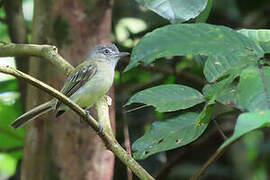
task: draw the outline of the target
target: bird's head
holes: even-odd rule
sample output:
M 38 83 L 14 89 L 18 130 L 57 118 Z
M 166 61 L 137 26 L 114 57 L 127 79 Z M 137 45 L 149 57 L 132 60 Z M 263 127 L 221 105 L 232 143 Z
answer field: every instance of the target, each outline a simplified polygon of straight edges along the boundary
M 115 44 L 103 44 L 101 45 L 97 45 L 87 53 L 86 58 L 86 60 L 106 61 L 107 61 L 113 65 L 115 67 L 119 59 L 122 57 L 129 55 L 129 53 L 127 52 L 119 52 L 119 51 Z

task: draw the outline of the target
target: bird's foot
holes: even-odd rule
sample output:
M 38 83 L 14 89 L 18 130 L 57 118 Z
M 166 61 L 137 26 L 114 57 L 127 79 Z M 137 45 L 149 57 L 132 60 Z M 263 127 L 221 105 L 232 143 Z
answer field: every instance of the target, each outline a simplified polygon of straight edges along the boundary
M 109 107 L 110 106 L 112 105 L 112 98 L 110 96 L 106 95 L 104 96 Z
M 97 122 L 99 130 L 99 134 L 100 133 L 103 131 L 103 127 L 100 122 L 96 120 L 96 122 Z M 94 119 L 95 121 L 95 119 L 91 116 L 90 111 L 85 109 L 85 111 L 87 115 L 88 116 L 92 119 Z

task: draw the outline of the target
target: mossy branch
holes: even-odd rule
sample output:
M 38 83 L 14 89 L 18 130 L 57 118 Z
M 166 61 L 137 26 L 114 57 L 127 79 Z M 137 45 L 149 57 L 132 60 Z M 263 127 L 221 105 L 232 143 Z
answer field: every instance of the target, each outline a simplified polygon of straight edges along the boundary
M 141 179 L 146 180 L 151 180 L 155 179 L 133 159 L 130 154 L 125 151 L 117 141 L 111 132 L 110 126 L 105 126 L 109 128 L 104 128 L 103 132 L 99 133 L 99 127 L 97 122 L 93 118 L 89 117 L 83 109 L 68 98 L 60 92 L 48 85 L 36 79 L 31 76 L 24 73 L 8 66 L 0 66 L 0 72 L 12 75 L 16 77 L 24 80 L 36 87 L 46 92 L 52 96 L 56 98 L 71 108 L 75 112 L 84 119 L 88 126 L 92 127 L 97 133 L 103 141 L 107 148 L 110 150 Z M 63 71 L 68 74 L 71 70 L 75 69 L 71 65 L 64 60 L 61 56 L 57 54 L 57 50 L 55 46 L 41 45 L 33 45 L 13 44 L 9 44 L 3 43 L 3 45 L 0 45 L 0 57 L 7 56 L 35 56 L 42 57 L 48 60 L 54 64 L 57 68 Z M 109 122 L 108 110 L 108 106 L 105 100 L 103 99 L 97 103 L 98 118 L 104 125 L 104 122 Z

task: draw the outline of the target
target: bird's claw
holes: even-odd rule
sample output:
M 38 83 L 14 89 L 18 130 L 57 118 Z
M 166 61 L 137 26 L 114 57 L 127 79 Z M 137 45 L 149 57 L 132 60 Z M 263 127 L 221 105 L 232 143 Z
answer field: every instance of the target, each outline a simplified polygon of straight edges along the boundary
M 100 122 L 96 120 L 97 124 L 98 124 L 99 132 L 100 134 L 103 130 L 103 127 L 101 123 Z M 91 115 L 89 110 L 85 109 L 85 111 L 87 115 L 88 116 L 92 119 L 94 119 Z

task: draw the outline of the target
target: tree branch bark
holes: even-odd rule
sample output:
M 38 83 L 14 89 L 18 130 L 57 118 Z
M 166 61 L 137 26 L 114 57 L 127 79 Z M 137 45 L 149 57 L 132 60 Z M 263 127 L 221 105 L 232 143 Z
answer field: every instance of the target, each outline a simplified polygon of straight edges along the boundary
M 74 68 L 72 65 L 65 60 L 58 54 L 58 50 L 56 46 L 46 45 L 23 44 L 21 44 L 5 43 L 7 44 L 0 45 L 0 55 L 1 57 L 18 56 L 28 56 L 41 57 L 47 60 L 57 67 L 58 69 L 68 75 Z
M 114 137 L 111 129 L 109 125 L 110 121 L 108 113 L 108 106 L 105 100 L 101 99 L 97 104 L 98 117 L 100 121 L 106 127 L 102 133 L 98 133 L 99 129 L 97 122 L 92 118 L 87 116 L 84 110 L 70 100 L 64 95 L 58 91 L 44 83 L 20 71 L 7 66 L 7 67 L 0 66 L 0 72 L 12 75 L 18 78 L 22 79 L 35 86 L 43 90 L 54 97 L 60 100 L 74 111 L 80 116 L 83 117 L 87 124 L 95 130 L 103 141 L 107 148 L 110 150 L 141 179 L 153 179 L 131 156 L 131 155 L 124 150 Z M 61 56 L 57 54 L 57 50 L 55 46 L 41 45 L 28 45 L 18 44 L 20 45 L 12 44 L 4 44 L 0 46 L 0 56 L 38 56 L 45 58 L 51 62 L 59 69 L 66 73 L 72 70 L 73 68 L 70 64 L 65 61 Z
M 22 0 L 11 0 L 13 1 L 7 0 L 2 0 L 6 16 L 4 23 L 6 23 L 11 41 L 11 42 L 16 43 L 28 43 L 27 36 L 27 28 L 26 23 L 24 19 L 22 4 Z M 24 72 L 28 72 L 29 64 L 29 57 L 15 57 L 17 69 Z M 20 97 L 23 111 L 25 111 L 26 104 L 27 90 L 27 84 L 21 81 L 19 81 L 19 88 L 21 95 Z
M 95 130 L 99 136 L 103 141 L 106 147 L 110 150 L 127 166 L 140 178 L 144 180 L 153 179 L 153 177 L 149 174 L 131 157 L 131 155 L 124 150 L 114 137 L 112 133 L 111 128 L 106 125 L 103 131 L 99 134 L 99 128 L 98 124 L 95 119 L 87 115 L 85 111 L 79 106 L 73 102 L 68 98 L 60 92 L 46 84 L 20 71 L 7 66 L 6 67 L 0 66 L 0 72 L 12 75 L 16 77 L 24 80 L 36 87 L 44 91 L 61 101 L 68 106 L 80 116 L 84 119 L 88 126 L 89 126 Z M 108 112 L 108 106 L 103 97 L 97 104 L 98 104 L 97 108 L 99 113 L 98 112 L 100 122 L 105 123 L 110 123 Z

